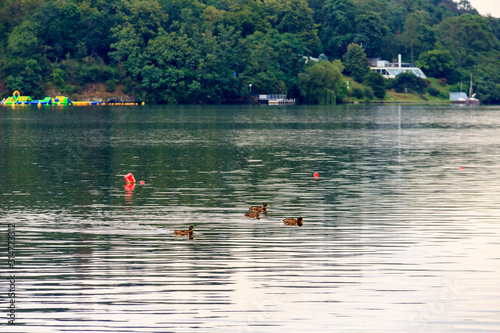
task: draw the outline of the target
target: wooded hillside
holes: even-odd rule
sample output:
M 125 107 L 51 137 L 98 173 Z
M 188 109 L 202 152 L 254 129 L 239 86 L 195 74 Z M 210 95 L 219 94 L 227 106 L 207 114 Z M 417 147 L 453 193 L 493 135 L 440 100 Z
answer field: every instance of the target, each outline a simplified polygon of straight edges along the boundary
M 93 85 L 99 84 L 112 95 L 118 91 L 137 100 L 158 103 L 213 103 L 242 101 L 248 96 L 250 83 L 252 93 L 286 93 L 291 97 L 314 103 L 321 102 L 325 93 L 340 102 L 349 93 L 340 73 L 351 74 L 344 64 L 348 45 L 359 44 L 367 57 L 377 57 L 391 61 L 402 53 L 404 62 L 416 62 L 427 75 L 449 84 L 457 91 L 462 81 L 466 87 L 472 72 L 478 97 L 484 102 L 500 103 L 500 19 L 480 16 L 467 0 L 456 3 L 451 0 L 187 0 L 0 0 L 0 97 L 6 97 L 15 90 L 37 98 L 56 93 L 72 96 L 80 94 Z M 306 57 L 321 58 L 323 62 L 306 61 Z

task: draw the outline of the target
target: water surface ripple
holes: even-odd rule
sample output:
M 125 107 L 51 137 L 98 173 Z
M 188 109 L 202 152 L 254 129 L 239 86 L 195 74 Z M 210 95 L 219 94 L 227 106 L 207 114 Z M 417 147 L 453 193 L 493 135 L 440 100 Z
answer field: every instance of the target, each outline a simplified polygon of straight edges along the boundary
M 500 107 L 342 105 L 333 107 L 179 106 L 151 106 L 134 107 L 1 108 L 0 113 L 0 207 L 2 272 L 1 293 L 7 295 L 10 274 L 15 274 L 15 325 L 8 325 L 9 297 L 2 302 L 2 332 L 390 332 L 498 332 L 500 325 L 500 221 Z M 7 263 L 8 225 L 15 225 L 15 267 L 9 268 Z M 268 213 L 257 220 L 244 216 L 249 206 L 269 203 Z M 123 176 L 130 171 L 146 184 L 126 187 Z M 186 229 L 191 224 L 196 228 L 193 238 L 174 236 L 173 229 Z M 284 226 L 283 218 L 303 216 L 303 227 Z

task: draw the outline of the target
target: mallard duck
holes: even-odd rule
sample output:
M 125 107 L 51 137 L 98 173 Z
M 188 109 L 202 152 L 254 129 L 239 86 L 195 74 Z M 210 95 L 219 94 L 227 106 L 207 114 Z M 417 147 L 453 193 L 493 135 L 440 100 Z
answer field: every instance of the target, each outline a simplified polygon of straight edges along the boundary
M 284 224 L 289 225 L 298 225 L 299 227 L 303 225 L 303 218 L 301 217 L 296 218 L 298 219 L 292 218 L 288 218 L 283 220 Z
M 180 236 L 191 236 L 193 235 L 193 231 L 197 229 L 193 228 L 195 227 L 191 225 L 190 227 L 189 225 L 189 230 L 174 230 L 174 234 Z
M 249 211 L 254 212 L 263 213 L 267 213 L 267 208 L 268 204 L 264 202 L 262 206 L 253 206 L 249 208 Z
M 254 212 L 249 212 L 244 215 L 251 218 L 261 219 L 260 218 L 260 213 L 256 212 L 258 213 Z

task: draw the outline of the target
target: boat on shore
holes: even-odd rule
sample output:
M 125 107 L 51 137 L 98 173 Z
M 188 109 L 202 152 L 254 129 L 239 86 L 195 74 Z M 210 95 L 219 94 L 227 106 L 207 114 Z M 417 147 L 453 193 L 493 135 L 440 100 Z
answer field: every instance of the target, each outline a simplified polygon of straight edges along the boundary
M 478 105 L 480 104 L 480 100 L 474 97 L 477 94 L 473 93 L 472 82 L 472 74 L 471 72 L 470 80 L 469 95 L 467 99 L 466 100 L 466 105 Z
M 457 104 L 462 104 L 471 106 L 476 105 L 480 105 L 480 100 L 474 97 L 477 95 L 473 93 L 472 82 L 472 74 L 471 74 L 469 91 L 469 95 L 468 96 L 464 93 L 455 93 L 460 97 L 456 99 L 452 99 L 452 103 Z M 450 99 L 451 97 L 453 93 L 450 93 Z

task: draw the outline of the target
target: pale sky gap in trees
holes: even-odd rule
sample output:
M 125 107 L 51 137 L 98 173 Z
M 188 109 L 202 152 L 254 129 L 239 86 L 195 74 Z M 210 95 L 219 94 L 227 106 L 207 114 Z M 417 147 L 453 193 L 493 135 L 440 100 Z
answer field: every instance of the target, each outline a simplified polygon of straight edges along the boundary
M 498 0 L 469 0 L 470 4 L 483 16 L 485 16 L 489 13 L 492 17 L 500 18 L 500 1 Z M 459 1 L 454 1 L 457 2 Z

